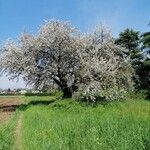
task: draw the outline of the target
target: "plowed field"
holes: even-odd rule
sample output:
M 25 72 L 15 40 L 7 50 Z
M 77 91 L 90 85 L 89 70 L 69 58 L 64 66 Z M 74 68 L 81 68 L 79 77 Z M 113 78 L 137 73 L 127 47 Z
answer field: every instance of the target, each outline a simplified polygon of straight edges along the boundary
M 21 105 L 21 101 L 19 97 L 0 97 L 0 123 L 1 123 L 7 120 L 11 117 L 12 117 L 12 116 L 15 112 L 17 108 Z

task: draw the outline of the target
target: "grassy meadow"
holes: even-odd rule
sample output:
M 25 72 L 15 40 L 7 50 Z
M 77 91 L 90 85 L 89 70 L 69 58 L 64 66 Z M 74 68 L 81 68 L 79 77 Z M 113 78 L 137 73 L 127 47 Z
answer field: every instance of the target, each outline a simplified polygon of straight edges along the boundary
M 97 105 L 92 106 L 85 103 L 81 103 L 74 101 L 71 99 L 58 100 L 55 96 L 33 96 L 29 97 L 22 97 L 23 104 L 16 110 L 14 117 L 7 122 L 0 124 L 0 150 L 15 149 L 16 147 L 20 147 L 24 150 L 150 150 L 150 101 L 145 100 L 141 97 L 119 102 L 119 101 L 108 103 L 101 103 Z M 19 142 L 15 142 L 16 138 L 15 132 L 20 113 L 22 116 L 22 125 L 18 133 L 20 138 Z

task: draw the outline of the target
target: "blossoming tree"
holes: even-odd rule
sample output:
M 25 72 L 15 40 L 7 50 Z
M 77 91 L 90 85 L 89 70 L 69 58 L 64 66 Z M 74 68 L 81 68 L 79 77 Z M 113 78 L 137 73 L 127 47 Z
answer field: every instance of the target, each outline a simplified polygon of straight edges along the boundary
M 50 20 L 40 27 L 38 34 L 34 35 L 27 33 L 22 34 L 19 41 L 17 43 L 13 41 L 8 41 L 2 48 L 2 53 L 0 59 L 0 65 L 1 71 L 6 73 L 11 79 L 16 77 L 22 76 L 26 83 L 34 86 L 35 88 L 40 89 L 50 86 L 52 83 L 57 85 L 62 91 L 65 97 L 72 97 L 72 95 L 78 95 L 89 98 L 91 100 L 95 101 L 95 99 L 98 95 L 102 96 L 107 97 L 104 91 L 109 91 L 115 87 L 116 91 L 112 91 L 110 95 L 115 95 L 113 94 L 121 89 L 125 89 L 132 85 L 131 77 L 133 72 L 131 66 L 125 58 L 123 58 L 122 52 L 122 48 L 114 44 L 113 38 L 108 30 L 102 27 L 97 28 L 95 31 L 89 34 L 83 35 L 77 30 L 69 23 L 56 20 Z

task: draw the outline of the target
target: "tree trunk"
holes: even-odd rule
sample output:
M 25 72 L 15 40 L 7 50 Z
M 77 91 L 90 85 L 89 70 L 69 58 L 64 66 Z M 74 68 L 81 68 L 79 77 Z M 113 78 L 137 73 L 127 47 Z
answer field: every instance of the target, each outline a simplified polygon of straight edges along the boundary
M 65 87 L 62 89 L 63 93 L 63 98 L 71 98 L 73 93 L 73 91 L 71 87 Z
M 60 81 L 55 78 L 53 78 L 53 79 L 58 86 L 59 86 L 63 93 L 63 98 L 71 98 L 73 94 L 73 92 L 77 90 L 78 88 L 75 84 L 69 87 L 68 86 L 66 82 L 67 81 L 62 80 L 62 78 L 60 78 L 60 77 L 59 75 L 59 79 L 61 79 Z

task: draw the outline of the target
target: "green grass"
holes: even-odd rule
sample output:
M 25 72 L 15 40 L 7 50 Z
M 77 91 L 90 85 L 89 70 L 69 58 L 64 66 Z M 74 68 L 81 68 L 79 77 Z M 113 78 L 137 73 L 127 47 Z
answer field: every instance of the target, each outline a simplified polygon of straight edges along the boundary
M 15 142 L 14 135 L 16 125 L 18 117 L 18 113 L 16 113 L 14 117 L 10 120 L 4 123 L 0 124 L 0 150 L 12 150 L 13 146 Z
M 47 103 L 47 101 L 56 98 L 54 97 L 30 97 L 26 98 L 26 104 L 27 104 L 24 108 L 24 113 L 22 135 L 23 139 L 22 143 L 24 150 L 60 150 L 124 150 L 150 150 L 150 101 L 142 100 L 134 100 L 123 102 L 114 102 L 107 104 L 99 105 L 95 107 L 82 105 L 77 102 L 70 100 L 62 100 L 52 101 L 51 103 Z M 39 102 L 42 101 L 42 103 Z
M 20 133 L 21 135 L 21 141 L 19 141 L 23 150 L 150 150 L 150 101 L 144 100 L 143 94 L 135 95 L 134 94 L 130 98 L 131 100 L 119 102 L 119 101 L 109 103 L 105 103 L 91 106 L 85 103 L 81 103 L 71 100 L 73 99 L 62 100 L 56 99 L 56 96 L 45 96 L 21 97 L 24 103 L 16 112 L 14 116 L 8 121 L 4 123 L 0 124 L 0 150 L 12 150 L 15 146 L 17 148 L 14 134 L 15 132 L 19 116 L 22 112 L 23 116 L 23 121 Z M 9 99 L 12 97 L 0 97 L 0 99 Z

